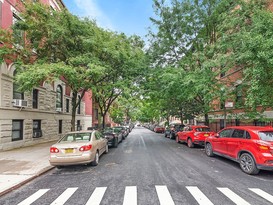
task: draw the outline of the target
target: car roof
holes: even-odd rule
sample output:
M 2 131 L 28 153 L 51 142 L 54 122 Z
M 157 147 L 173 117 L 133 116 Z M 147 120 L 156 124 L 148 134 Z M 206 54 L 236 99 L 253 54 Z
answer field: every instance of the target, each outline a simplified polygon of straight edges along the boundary
M 191 127 L 194 128 L 199 128 L 203 127 L 206 128 L 210 128 L 208 126 L 204 125 L 186 125 Z
M 66 133 L 67 134 L 81 133 L 91 133 L 97 130 L 82 130 L 80 131 L 74 131 Z
M 273 131 L 273 127 L 269 126 L 231 126 L 229 127 L 225 127 L 227 128 L 238 129 L 242 129 L 250 131 Z

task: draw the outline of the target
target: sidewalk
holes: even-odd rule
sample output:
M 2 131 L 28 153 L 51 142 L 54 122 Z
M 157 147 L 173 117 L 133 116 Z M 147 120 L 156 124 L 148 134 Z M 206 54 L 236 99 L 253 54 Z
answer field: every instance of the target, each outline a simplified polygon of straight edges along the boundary
M 49 163 L 49 150 L 51 145 L 55 143 L 55 141 L 49 142 L 27 147 L 14 149 L 14 150 L 0 152 L 0 196 L 1 196 L 18 187 L 26 183 L 36 177 L 49 170 L 53 168 Z

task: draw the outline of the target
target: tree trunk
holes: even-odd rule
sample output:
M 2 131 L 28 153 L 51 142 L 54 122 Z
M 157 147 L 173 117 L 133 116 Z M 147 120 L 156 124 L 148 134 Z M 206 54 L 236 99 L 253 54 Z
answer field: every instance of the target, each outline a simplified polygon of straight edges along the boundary
M 106 113 L 102 113 L 102 129 L 106 128 L 105 127 L 105 121 Z
M 71 131 L 75 131 L 76 115 L 77 105 L 76 107 L 77 101 L 77 93 L 73 92 L 72 101 L 72 112 L 71 127 Z
M 209 117 L 207 113 L 205 113 L 205 125 L 208 126 L 209 126 Z

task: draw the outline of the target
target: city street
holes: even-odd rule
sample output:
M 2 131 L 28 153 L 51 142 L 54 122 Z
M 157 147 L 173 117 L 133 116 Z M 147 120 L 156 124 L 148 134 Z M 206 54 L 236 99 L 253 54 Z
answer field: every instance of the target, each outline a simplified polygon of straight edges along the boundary
M 98 166 L 72 166 L 59 169 L 55 168 L 25 185 L 0 198 L 0 205 L 31 204 L 39 205 L 56 204 L 79 204 L 126 205 L 173 205 L 171 204 L 181 205 L 185 204 L 190 205 L 209 205 L 213 204 L 234 205 L 234 204 L 245 205 L 249 204 L 256 205 L 260 205 L 273 204 L 273 172 L 265 171 L 261 171 L 259 175 L 252 176 L 243 173 L 237 163 L 220 157 L 207 157 L 203 147 L 189 148 L 184 144 L 179 144 L 172 140 L 165 138 L 163 134 L 159 134 L 142 127 L 135 127 L 126 139 L 116 148 L 110 148 L 108 154 L 102 155 Z

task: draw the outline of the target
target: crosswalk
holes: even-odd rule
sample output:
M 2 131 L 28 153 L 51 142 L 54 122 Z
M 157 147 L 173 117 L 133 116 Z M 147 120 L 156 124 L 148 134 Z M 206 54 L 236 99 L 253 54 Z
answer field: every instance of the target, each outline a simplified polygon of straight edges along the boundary
M 225 199 L 230 201 L 237 205 L 251 205 L 251 203 L 233 191 L 229 188 L 223 187 L 216 187 L 214 191 L 219 191 Z M 215 205 L 197 186 L 185 186 L 186 190 L 190 193 L 191 199 L 196 201 L 196 204 L 203 205 Z M 163 185 L 156 185 L 155 189 L 158 199 L 158 204 L 163 205 L 174 205 L 176 204 L 167 186 Z M 123 205 L 138 205 L 138 197 L 138 190 L 137 186 L 126 186 L 124 192 Z M 93 192 L 87 200 L 86 205 L 100 205 L 103 199 L 107 192 L 107 187 L 96 187 Z M 258 200 L 264 200 L 264 204 L 273 204 L 273 197 L 272 193 L 268 193 L 262 189 L 256 188 L 248 188 L 247 192 L 251 195 L 260 199 Z M 63 205 L 78 191 L 78 187 L 71 187 L 66 189 L 55 199 L 49 205 Z M 29 205 L 35 202 L 44 196 L 51 189 L 40 189 L 23 200 L 17 205 Z M 183 195 L 183 193 L 180 194 Z

